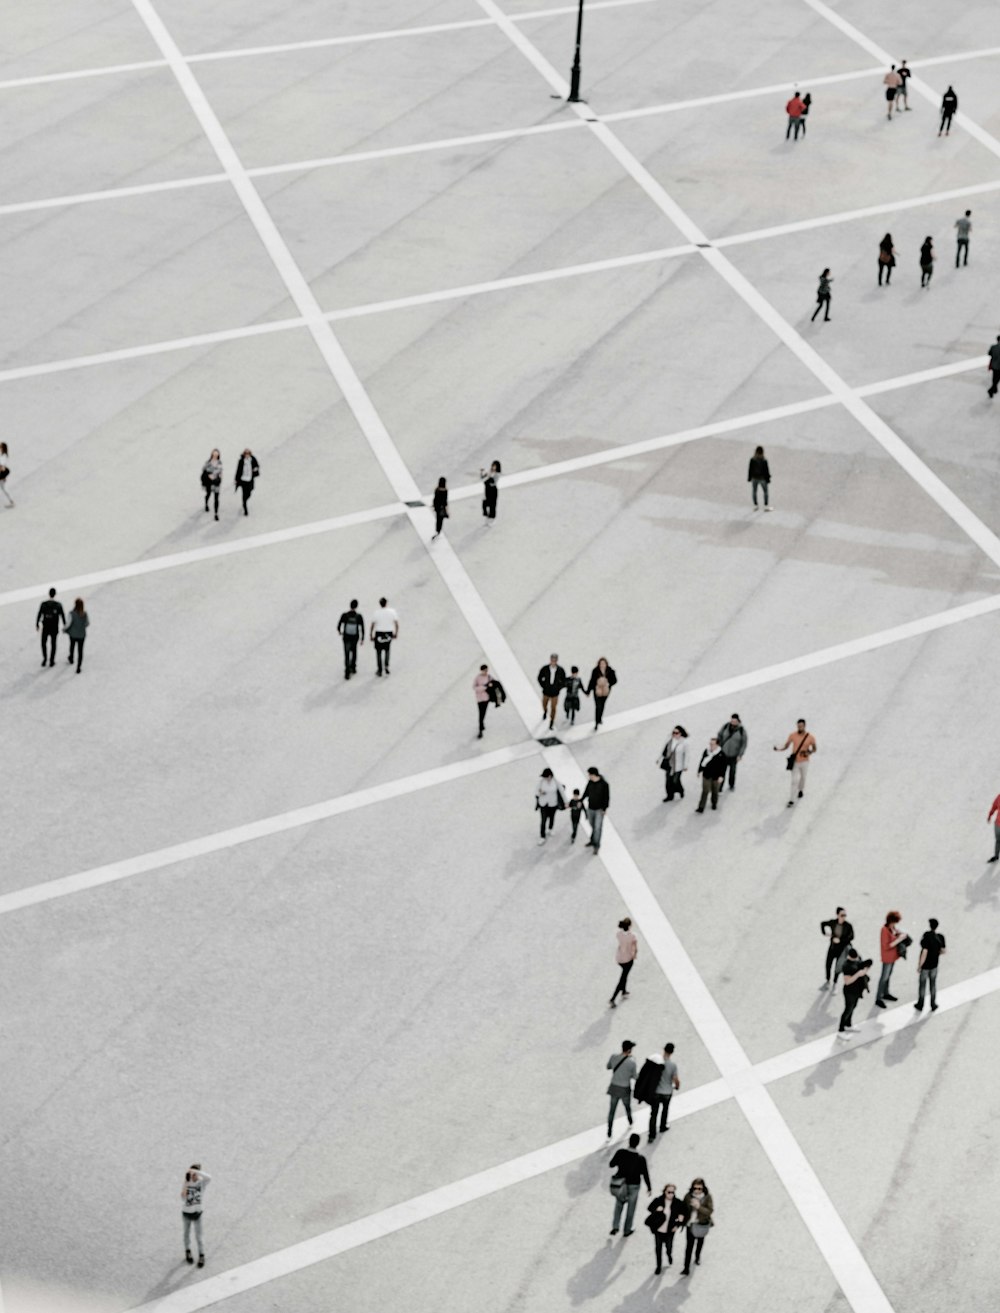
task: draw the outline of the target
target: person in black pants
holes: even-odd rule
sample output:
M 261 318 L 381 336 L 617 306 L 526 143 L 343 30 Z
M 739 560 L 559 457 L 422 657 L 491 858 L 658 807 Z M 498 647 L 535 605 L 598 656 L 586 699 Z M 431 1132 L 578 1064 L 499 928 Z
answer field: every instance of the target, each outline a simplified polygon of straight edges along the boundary
M 958 98 L 951 85 L 949 85 L 942 99 L 941 110 L 941 118 L 938 136 L 944 135 L 949 135 L 952 119 L 958 108 Z
M 989 367 L 991 374 L 991 386 L 988 390 L 989 398 L 995 396 L 1000 385 L 1000 336 L 998 336 L 997 342 L 988 349 Z
M 242 454 L 237 464 L 234 488 L 242 493 L 243 515 L 248 515 L 248 501 L 252 493 L 256 479 L 259 475 L 259 463 L 248 447 Z
M 480 477 L 484 485 L 484 495 L 482 503 L 482 515 L 488 520 L 495 520 L 498 495 L 498 481 L 501 471 L 500 461 L 493 461 L 488 471 L 480 468 Z
M 822 991 L 828 988 L 835 989 L 838 977 L 842 972 L 848 946 L 852 943 L 854 934 L 853 927 L 846 917 L 846 913 L 844 907 L 837 907 L 835 917 L 820 923 L 821 933 L 829 938 L 825 967 L 825 983 L 819 987 Z
M 668 1182 L 660 1195 L 655 1197 L 649 1205 L 646 1223 L 654 1237 L 656 1258 L 655 1275 L 662 1273 L 662 1255 L 665 1247 L 668 1267 L 672 1266 L 674 1236 L 683 1228 L 687 1216 L 682 1202 L 677 1196 L 677 1186 Z
M 881 287 L 883 280 L 883 273 L 885 276 L 885 285 L 889 286 L 891 282 L 891 272 L 896 263 L 894 248 L 891 234 L 886 233 L 880 243 L 878 265 L 878 283 Z
M 702 778 L 702 788 L 700 801 L 695 810 L 699 813 L 704 813 L 706 800 L 711 796 L 711 810 L 717 810 L 720 787 L 727 769 L 727 760 L 720 747 L 717 739 L 713 736 L 709 741 L 708 747 L 703 751 L 697 772 Z
M 932 237 L 928 236 L 920 248 L 919 259 L 921 271 L 921 287 L 928 287 L 933 273 L 934 258 Z
M 685 1264 L 681 1275 L 690 1276 L 692 1253 L 696 1265 L 700 1265 L 704 1241 L 713 1223 L 714 1201 L 703 1178 L 695 1178 L 688 1193 L 683 1200 L 687 1218 L 687 1229 L 685 1251 Z
M 617 682 L 617 675 L 605 658 L 601 656 L 592 671 L 588 685 L 584 691 L 588 696 L 593 694 L 595 706 L 595 731 L 600 727 L 602 720 L 605 706 L 612 688 Z
M 831 288 L 832 279 L 830 270 L 827 266 L 820 274 L 817 292 L 817 305 L 810 320 L 814 322 L 822 309 L 824 312 L 824 322 L 829 322 L 830 318 Z
M 352 674 L 356 674 L 357 650 L 358 644 L 364 642 L 364 619 L 356 609 L 358 604 L 357 599 L 352 599 L 348 610 L 343 613 L 338 622 L 338 631 L 342 636 L 344 649 L 345 671 L 345 679 L 349 679 Z
M 36 618 L 36 631 L 41 630 L 42 667 L 54 665 L 59 627 L 60 623 L 66 625 L 66 617 L 62 604 L 56 600 L 56 588 L 49 588 L 48 598 L 40 604 Z
M 838 1038 L 844 1038 L 847 1032 L 854 1033 L 859 1029 L 852 1024 L 854 1010 L 868 986 L 868 973 L 872 965 L 872 959 L 861 960 L 856 950 L 851 944 L 847 950 L 847 954 L 843 967 L 844 989 L 844 1007 L 838 1029 Z
M 435 514 L 436 528 L 432 540 L 440 535 L 445 518 L 449 518 L 447 485 L 445 476 L 441 476 L 433 495 L 433 507 Z
M 77 598 L 69 615 L 65 631 L 68 635 L 70 649 L 68 659 L 69 665 L 76 659 L 76 673 L 80 673 L 82 668 L 82 660 L 84 643 L 89 622 L 89 618 L 82 598 Z

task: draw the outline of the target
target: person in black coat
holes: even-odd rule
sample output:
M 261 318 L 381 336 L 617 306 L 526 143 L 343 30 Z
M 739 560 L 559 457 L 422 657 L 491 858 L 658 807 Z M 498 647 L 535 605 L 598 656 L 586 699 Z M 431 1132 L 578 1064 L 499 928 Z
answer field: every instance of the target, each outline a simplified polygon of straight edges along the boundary
M 727 759 L 721 750 L 718 740 L 713 736 L 709 741 L 708 747 L 703 751 L 697 772 L 702 776 L 702 789 L 700 802 L 695 811 L 704 813 L 706 801 L 710 794 L 712 811 L 717 809 L 720 788 L 727 769 Z
M 648 1215 L 644 1223 L 652 1233 L 655 1243 L 656 1263 L 655 1274 L 659 1275 L 662 1270 L 662 1252 L 666 1248 L 667 1266 L 671 1268 L 674 1237 L 685 1225 L 687 1218 L 687 1212 L 682 1200 L 678 1198 L 676 1185 L 668 1182 L 660 1195 L 656 1196 L 648 1206 Z
M 433 495 L 433 505 L 436 527 L 432 540 L 440 535 L 445 518 L 449 518 L 447 484 L 445 476 L 441 476 Z
M 891 282 L 891 272 L 896 263 L 894 247 L 891 234 L 886 233 L 880 243 L 878 265 L 878 282 L 881 287 L 883 280 L 883 273 L 885 276 L 885 285 L 889 286 Z
M 242 493 L 243 514 L 248 516 L 248 508 L 247 504 L 253 490 L 255 482 L 260 472 L 259 463 L 248 447 L 242 454 L 236 465 L 234 488 Z
M 811 317 L 811 322 L 815 321 L 821 310 L 824 311 L 824 322 L 830 322 L 831 285 L 833 281 L 830 268 L 826 266 L 819 277 L 817 292 L 817 305 Z
M 54 665 L 60 623 L 66 625 L 66 618 L 63 606 L 56 598 L 56 588 L 49 588 L 47 599 L 40 604 L 36 618 L 36 631 L 41 630 L 42 667 Z
M 928 287 L 933 273 L 934 258 L 932 237 L 928 236 L 920 248 L 919 259 L 921 271 L 921 287 Z
M 853 926 L 847 921 L 845 908 L 837 906 L 835 917 L 820 922 L 821 934 L 829 937 L 825 968 L 825 983 L 820 986 L 821 990 L 836 988 L 837 980 L 847 956 L 847 951 L 853 940 L 854 934 Z M 831 967 L 833 972 L 831 983 Z
M 769 466 L 764 454 L 763 446 L 757 446 L 749 462 L 747 480 L 752 484 L 752 498 L 754 511 L 758 510 L 758 488 L 762 489 L 764 506 L 765 510 L 769 512 L 769 491 L 770 475 Z
M 584 692 L 588 695 L 593 694 L 595 705 L 595 732 L 599 727 L 603 719 L 604 708 L 612 687 L 617 683 L 617 677 L 615 672 L 604 657 L 600 657 L 593 670 L 588 685 Z
M 953 116 L 958 110 L 958 97 L 950 84 L 943 96 L 941 107 L 941 118 L 938 136 L 950 134 L 950 128 Z
M 488 520 L 495 520 L 498 495 L 498 481 L 501 471 L 500 461 L 493 461 L 488 471 L 480 468 L 480 477 L 484 485 L 484 494 L 482 504 L 482 515 Z

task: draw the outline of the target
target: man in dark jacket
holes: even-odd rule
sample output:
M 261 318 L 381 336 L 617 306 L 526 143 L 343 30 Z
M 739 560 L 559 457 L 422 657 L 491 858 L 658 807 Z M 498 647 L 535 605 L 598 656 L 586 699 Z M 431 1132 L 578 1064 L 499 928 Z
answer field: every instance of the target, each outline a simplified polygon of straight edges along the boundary
M 54 665 L 60 623 L 66 625 L 65 613 L 61 603 L 56 600 L 56 588 L 49 588 L 48 598 L 40 604 L 36 618 L 36 631 L 41 630 L 42 667 Z M 48 660 L 46 658 L 46 646 L 50 644 Z
M 991 386 L 988 391 L 988 396 L 993 397 L 996 393 L 1000 384 L 1000 336 L 998 336 L 997 342 L 988 349 L 989 362 L 989 366 L 991 373 Z
M 357 610 L 357 599 L 352 599 L 348 610 L 343 613 L 338 622 L 338 631 L 342 636 L 344 648 L 345 670 L 345 679 L 349 679 L 356 672 L 357 650 L 359 642 L 363 644 L 365 640 L 365 627 L 363 618 Z
M 600 774 L 596 767 L 589 767 L 588 772 L 588 781 L 582 797 L 582 801 L 587 810 L 587 815 L 592 833 L 591 839 L 586 846 L 591 848 L 595 856 L 599 852 L 604 817 L 610 803 L 610 789 L 608 783 Z
M 844 1009 L 840 1019 L 837 1038 L 845 1038 L 847 1033 L 856 1033 L 859 1028 L 851 1024 L 856 1006 L 868 986 L 868 974 L 872 964 L 872 959 L 861 960 L 856 950 L 851 944 L 846 951 L 846 957 L 843 969 L 844 987 Z
M 844 907 L 837 907 L 835 917 L 821 922 L 821 933 L 829 937 L 825 968 L 825 983 L 819 988 L 824 991 L 828 986 L 831 990 L 836 988 L 837 978 L 842 972 L 848 946 L 852 943 L 854 935 L 853 927 L 847 919 Z M 831 966 L 833 973 L 831 982 Z
M 255 481 L 259 477 L 260 469 L 258 461 L 248 447 L 242 454 L 237 463 L 234 485 L 234 489 L 242 494 L 243 515 L 248 515 L 248 501 L 253 491 Z
M 624 1235 L 632 1235 L 634 1218 L 641 1179 L 645 1181 L 647 1194 L 651 1194 L 651 1186 L 646 1159 L 636 1151 L 641 1137 L 634 1133 L 629 1137 L 629 1148 L 617 1150 L 609 1164 L 616 1176 L 623 1178 L 624 1184 L 616 1199 L 611 1236 L 618 1233 L 622 1210 L 627 1206 Z
M 553 729 L 558 707 L 559 695 L 566 683 L 566 671 L 558 662 L 558 654 L 554 653 L 550 657 L 550 662 L 539 670 L 537 680 L 542 692 L 543 721 L 549 716 L 549 728 Z
M 958 98 L 951 85 L 949 85 L 942 99 L 941 110 L 941 121 L 938 136 L 950 134 L 950 128 L 953 116 L 958 108 Z
M 730 790 L 734 790 L 737 764 L 742 758 L 748 745 L 748 736 L 738 713 L 733 713 L 728 721 L 721 728 L 717 737 L 726 762 Z
M 723 778 L 727 769 L 727 759 L 719 746 L 718 740 L 714 737 L 709 740 L 709 746 L 703 751 L 697 772 L 702 777 L 702 789 L 700 803 L 695 810 L 700 813 L 704 813 L 706 800 L 711 796 L 711 810 L 717 810 L 719 792 Z

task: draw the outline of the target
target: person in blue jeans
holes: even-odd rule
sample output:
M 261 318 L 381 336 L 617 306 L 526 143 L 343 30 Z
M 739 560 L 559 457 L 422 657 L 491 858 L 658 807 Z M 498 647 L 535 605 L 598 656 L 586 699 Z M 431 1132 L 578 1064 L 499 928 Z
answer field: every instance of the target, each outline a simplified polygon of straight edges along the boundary
M 623 1182 L 616 1192 L 613 1225 L 610 1235 L 618 1234 L 622 1211 L 626 1209 L 624 1236 L 633 1234 L 633 1224 L 641 1180 L 645 1181 L 648 1196 L 652 1193 L 646 1158 L 637 1152 L 641 1137 L 634 1132 L 629 1138 L 629 1148 L 616 1150 L 609 1163 L 616 1177 Z
M 928 985 L 930 993 L 930 1011 L 937 1011 L 936 992 L 937 973 L 940 956 L 947 952 L 945 937 L 938 932 L 938 920 L 930 917 L 928 930 L 922 936 L 920 945 L 921 950 L 918 962 L 919 980 L 918 1000 L 914 1006 L 917 1011 L 923 1011 L 925 995 Z
M 610 804 L 610 788 L 596 767 L 589 767 L 588 772 L 588 781 L 582 797 L 583 803 L 587 810 L 588 821 L 591 827 L 591 838 L 586 846 L 591 848 L 595 856 L 600 847 L 604 816 Z
M 186 1173 L 181 1193 L 183 1226 L 186 1263 L 191 1264 L 195 1263 L 191 1248 L 191 1232 L 193 1228 L 199 1252 L 197 1267 L 202 1268 L 205 1264 L 202 1222 L 202 1214 L 205 1190 L 212 1179 L 210 1175 L 203 1171 L 200 1162 L 192 1165 Z

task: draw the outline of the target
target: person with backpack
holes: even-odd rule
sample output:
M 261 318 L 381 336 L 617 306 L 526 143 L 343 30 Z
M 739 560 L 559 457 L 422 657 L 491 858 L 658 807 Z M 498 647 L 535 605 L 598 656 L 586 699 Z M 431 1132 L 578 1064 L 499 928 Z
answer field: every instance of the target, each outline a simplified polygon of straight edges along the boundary
M 535 793 L 535 805 L 541 816 L 539 846 L 544 845 L 547 840 L 547 829 L 550 834 L 554 826 L 554 818 L 557 810 L 565 809 L 565 786 L 555 778 L 552 769 L 547 767 L 542 772 Z
M 726 760 L 729 789 L 734 790 L 738 762 L 744 757 L 748 742 L 748 736 L 738 713 L 732 713 L 731 717 L 721 728 L 717 736 L 718 743 Z
M 869 985 L 869 972 L 873 962 L 871 958 L 862 960 L 852 943 L 847 949 L 842 970 L 844 1006 L 838 1029 L 838 1038 L 846 1038 L 848 1033 L 855 1033 L 860 1029 L 852 1024 L 854 1011 L 858 1003 Z
M 501 465 L 499 461 L 492 461 L 489 470 L 480 469 L 480 477 L 484 485 L 484 494 L 482 504 L 482 515 L 489 521 L 495 520 L 498 495 L 498 482 L 501 471 Z
M 636 1064 L 632 1055 L 634 1044 L 630 1039 L 622 1042 L 621 1052 L 612 1054 L 606 1064 L 606 1069 L 612 1072 L 607 1092 L 610 1099 L 608 1119 L 608 1140 L 612 1138 L 614 1118 L 618 1103 L 622 1102 L 630 1127 L 633 1121 L 631 1106 L 631 1088 L 637 1074 Z
M 357 650 L 359 642 L 363 645 L 365 638 L 365 627 L 363 618 L 357 610 L 358 603 L 357 599 L 352 599 L 348 610 L 341 614 L 337 628 L 343 639 L 345 667 L 345 679 L 349 680 L 352 674 L 357 674 Z
M 601 656 L 593 669 L 588 686 L 584 691 L 588 696 L 593 694 L 595 706 L 595 731 L 600 727 L 604 712 L 604 708 L 612 688 L 617 682 L 617 675 L 605 658 Z
M 583 681 L 579 674 L 579 667 L 572 665 L 564 686 L 564 713 L 571 726 L 575 723 L 575 715 L 580 711 L 580 697 L 583 686 Z
M 824 322 L 830 322 L 831 286 L 833 280 L 829 266 L 822 271 L 820 276 L 817 291 L 817 304 L 809 322 L 814 322 L 822 309 L 824 312 Z

